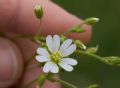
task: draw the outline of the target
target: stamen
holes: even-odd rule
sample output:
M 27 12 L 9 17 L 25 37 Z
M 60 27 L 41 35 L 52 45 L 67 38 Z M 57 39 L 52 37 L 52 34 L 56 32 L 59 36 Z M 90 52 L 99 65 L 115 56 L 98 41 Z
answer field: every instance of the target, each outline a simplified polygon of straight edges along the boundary
M 57 63 L 61 60 L 62 56 L 60 52 L 55 52 L 57 53 L 52 53 L 50 56 L 52 62 Z

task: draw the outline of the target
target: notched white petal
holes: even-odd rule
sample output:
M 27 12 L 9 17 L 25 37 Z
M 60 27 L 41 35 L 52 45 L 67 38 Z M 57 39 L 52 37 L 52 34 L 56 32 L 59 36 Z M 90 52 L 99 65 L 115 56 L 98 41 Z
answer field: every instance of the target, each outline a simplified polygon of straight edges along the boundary
M 58 35 L 54 35 L 53 39 L 54 43 L 54 51 L 57 52 L 60 46 L 60 37 Z
M 51 70 L 52 73 L 58 73 L 59 71 L 59 66 L 58 68 L 57 64 L 54 64 Z
M 78 64 L 77 60 L 70 58 L 64 58 L 61 60 L 65 63 L 69 65 L 73 65 L 74 66 Z
M 37 55 L 36 58 L 37 61 L 40 62 L 45 62 L 50 61 L 50 59 L 44 56 Z
M 65 63 L 63 62 L 65 61 L 60 61 L 59 63 L 60 67 L 61 67 L 65 70 L 69 72 L 73 71 L 73 67 L 72 66 Z
M 73 45 L 69 45 L 71 46 L 69 47 L 65 50 L 62 52 L 61 52 L 63 57 L 65 57 L 70 55 L 74 52 L 75 52 L 76 49 L 76 45 L 75 44 L 71 44 Z
M 45 73 L 51 72 L 49 71 L 51 70 L 53 66 L 52 62 L 48 62 L 44 65 L 43 70 Z
M 60 48 L 60 50 L 61 52 L 68 48 L 72 43 L 72 39 L 68 39 L 64 41 Z
M 54 42 L 53 44 L 53 39 L 51 35 L 48 35 L 46 39 L 46 43 L 49 50 L 52 52 L 54 51 L 54 44 L 53 46 Z
M 38 47 L 37 52 L 39 55 L 49 57 L 50 56 L 47 50 L 43 48 L 39 48 Z

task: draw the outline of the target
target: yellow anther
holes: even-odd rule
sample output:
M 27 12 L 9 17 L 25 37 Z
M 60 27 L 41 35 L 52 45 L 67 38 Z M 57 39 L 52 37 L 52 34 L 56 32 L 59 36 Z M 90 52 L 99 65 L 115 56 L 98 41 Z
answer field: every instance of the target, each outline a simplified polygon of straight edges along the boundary
M 52 62 L 57 63 L 61 60 L 62 56 L 60 52 L 55 52 L 57 53 L 52 53 L 50 56 Z

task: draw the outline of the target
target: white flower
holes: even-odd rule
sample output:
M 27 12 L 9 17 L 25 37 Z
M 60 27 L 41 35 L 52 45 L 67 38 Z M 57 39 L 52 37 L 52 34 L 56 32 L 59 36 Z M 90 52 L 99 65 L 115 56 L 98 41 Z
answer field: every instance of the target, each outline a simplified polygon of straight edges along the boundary
M 73 67 L 71 67 L 77 65 L 77 61 L 75 59 L 67 57 L 68 56 L 73 53 L 76 49 L 76 45 L 74 44 L 72 44 L 72 39 L 67 39 L 60 47 L 60 37 L 58 35 L 54 35 L 53 37 L 50 35 L 48 35 L 46 39 L 46 43 L 48 48 L 48 52 L 46 49 L 42 48 L 38 48 L 37 51 L 38 54 L 40 54 L 36 56 L 36 60 L 39 62 L 46 62 L 43 68 L 43 71 L 46 73 L 50 72 L 53 73 L 58 73 L 59 71 L 59 67 L 63 68 L 64 70 L 69 71 L 69 72 L 73 70 Z

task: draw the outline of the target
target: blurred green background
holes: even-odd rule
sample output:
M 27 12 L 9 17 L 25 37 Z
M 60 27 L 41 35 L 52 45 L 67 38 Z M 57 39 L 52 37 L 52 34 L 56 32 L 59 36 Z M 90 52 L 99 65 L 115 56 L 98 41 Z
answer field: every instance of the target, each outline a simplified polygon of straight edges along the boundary
M 91 42 L 88 45 L 88 46 L 93 45 L 91 46 L 96 46 L 98 43 L 100 48 L 99 49 L 98 54 L 102 56 L 109 56 L 116 55 L 120 56 L 120 0 L 53 0 L 54 2 L 58 4 L 64 8 L 68 11 L 77 16 L 84 19 L 88 17 L 98 17 L 100 18 L 100 22 L 93 26 L 93 34 Z M 67 73 L 67 72 L 61 75 L 62 79 L 66 80 L 76 85 L 80 88 L 86 88 L 88 85 L 96 83 L 100 85 L 100 88 L 120 88 L 120 68 L 116 67 L 109 66 L 102 63 L 92 58 L 85 58 L 81 56 L 79 59 L 79 65 L 75 67 L 75 70 L 71 73 Z M 66 88 L 68 87 L 64 87 L 62 88 Z

